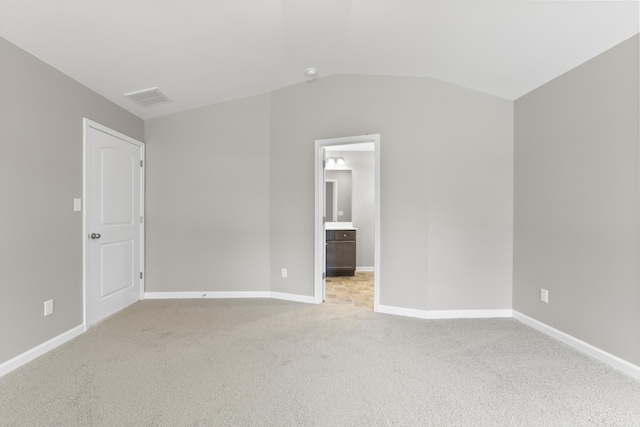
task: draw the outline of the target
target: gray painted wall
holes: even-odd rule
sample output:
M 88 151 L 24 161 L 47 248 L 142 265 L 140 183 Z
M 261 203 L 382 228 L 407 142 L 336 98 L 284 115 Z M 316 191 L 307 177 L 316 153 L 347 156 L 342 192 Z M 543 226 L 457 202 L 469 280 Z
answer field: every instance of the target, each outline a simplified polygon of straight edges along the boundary
M 513 309 L 640 366 L 640 296 L 639 169 L 640 117 L 638 35 L 515 101 L 515 212 Z M 550 290 L 549 305 L 539 301 L 540 287 Z
M 147 292 L 218 291 L 269 291 L 269 157 L 270 95 L 262 95 L 145 121 L 147 163 L 146 232 Z
M 82 212 L 73 212 L 73 199 L 82 197 L 83 131 L 83 116 L 142 141 L 144 137 L 143 121 L 0 37 L 0 192 L 4 201 L 0 206 L 0 291 L 0 364 L 62 333 L 82 324 L 83 305 L 82 298 Z M 54 298 L 54 314 L 43 318 L 43 302 Z
M 336 76 L 286 88 L 273 93 L 146 121 L 147 153 L 147 291 L 272 291 L 307 296 L 313 295 L 314 139 L 373 133 L 382 133 L 382 233 L 382 304 L 421 309 L 510 309 L 511 291 L 513 103 L 432 79 L 347 76 Z M 281 278 L 281 268 L 288 268 L 288 278 Z M 218 202 L 227 198 L 229 205 Z
M 281 89 L 272 94 L 270 161 L 271 198 L 270 217 L 271 290 L 309 296 L 313 294 L 314 182 L 314 140 L 374 133 L 381 133 L 381 304 L 418 309 L 506 309 L 511 307 L 513 185 L 513 102 L 428 78 L 334 76 Z M 282 267 L 288 268 L 289 278 L 281 278 L 279 272 Z

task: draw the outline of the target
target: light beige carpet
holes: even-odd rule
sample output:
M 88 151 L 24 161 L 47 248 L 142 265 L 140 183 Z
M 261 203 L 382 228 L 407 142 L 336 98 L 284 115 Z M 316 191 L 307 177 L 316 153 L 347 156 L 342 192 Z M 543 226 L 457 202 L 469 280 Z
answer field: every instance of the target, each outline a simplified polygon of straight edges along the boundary
M 640 383 L 511 319 L 455 320 L 430 321 L 378 314 L 356 307 L 324 304 L 319 306 L 271 300 L 168 300 L 140 302 L 94 327 L 80 337 L 0 379 L 0 426 L 459 426 L 640 426 Z

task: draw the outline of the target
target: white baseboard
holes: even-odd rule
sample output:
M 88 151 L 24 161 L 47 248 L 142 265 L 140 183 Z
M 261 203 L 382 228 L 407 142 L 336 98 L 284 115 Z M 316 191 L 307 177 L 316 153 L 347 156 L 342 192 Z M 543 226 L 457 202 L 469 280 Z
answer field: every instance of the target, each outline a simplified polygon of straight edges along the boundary
M 314 303 L 314 298 L 312 297 L 293 294 L 266 291 L 262 292 L 239 292 L 217 291 L 205 291 L 195 292 L 144 292 L 145 299 L 217 299 L 240 298 L 270 298 L 284 300 L 307 303 Z
M 478 310 L 424 310 L 412 309 L 383 305 L 378 305 L 376 312 L 425 319 L 433 319 L 478 318 L 508 318 L 512 317 L 512 309 Z
M 80 335 L 85 331 L 84 325 L 79 325 L 23 353 L 1 364 L 0 365 L 0 377 L 1 377 L 31 361 Z
M 269 298 L 271 293 L 267 291 L 263 292 L 246 292 L 224 291 L 190 291 L 188 292 L 145 292 L 144 297 L 146 299 L 212 299 L 258 298 Z
M 590 344 L 552 327 L 525 315 L 514 310 L 513 313 L 513 318 L 545 334 L 570 346 L 577 350 L 586 354 L 640 381 L 640 367 L 596 347 Z
M 270 292 L 270 297 L 276 299 L 291 301 L 304 303 L 315 304 L 315 300 L 313 296 L 305 296 L 301 295 L 284 293 L 274 292 Z
M 375 272 L 375 267 L 357 266 L 356 268 L 356 272 Z

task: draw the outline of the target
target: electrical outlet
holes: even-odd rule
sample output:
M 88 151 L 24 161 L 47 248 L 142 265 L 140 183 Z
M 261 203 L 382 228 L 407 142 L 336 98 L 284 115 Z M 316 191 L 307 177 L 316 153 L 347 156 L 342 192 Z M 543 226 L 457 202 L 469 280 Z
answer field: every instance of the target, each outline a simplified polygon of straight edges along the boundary
M 53 299 L 52 299 L 44 302 L 44 316 L 47 316 L 53 314 Z
M 288 273 L 286 268 L 282 268 L 282 278 L 287 278 Z
M 549 294 L 548 290 L 541 288 L 540 293 L 540 300 L 545 303 L 548 303 L 549 295 Z
M 82 200 L 79 198 L 74 198 L 74 211 L 79 212 L 82 210 Z

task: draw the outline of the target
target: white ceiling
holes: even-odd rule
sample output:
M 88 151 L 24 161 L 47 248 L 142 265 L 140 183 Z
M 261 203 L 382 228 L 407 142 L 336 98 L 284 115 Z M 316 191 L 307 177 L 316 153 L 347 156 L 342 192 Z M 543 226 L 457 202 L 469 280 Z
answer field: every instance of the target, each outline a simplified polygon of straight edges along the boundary
M 317 67 L 320 77 L 338 74 L 429 76 L 513 100 L 638 33 L 640 25 L 638 0 L 612 1 L 536 1 L 321 0 L 0 0 L 0 35 L 88 87 L 144 119 L 271 91 L 306 79 L 304 72 L 307 67 Z M 156 86 L 175 102 L 143 109 L 122 94 Z

